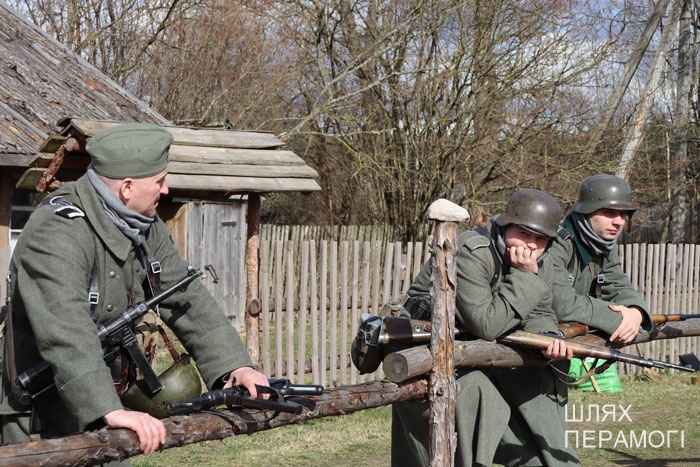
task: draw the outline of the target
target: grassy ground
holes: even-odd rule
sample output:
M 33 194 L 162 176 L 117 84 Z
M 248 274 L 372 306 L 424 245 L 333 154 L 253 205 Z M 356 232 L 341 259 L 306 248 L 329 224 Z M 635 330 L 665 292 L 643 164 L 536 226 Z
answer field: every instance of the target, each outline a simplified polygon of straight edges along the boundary
M 583 407 L 587 417 L 590 409 L 592 416 L 590 421 L 571 421 L 568 428 L 579 436 L 577 451 L 584 466 L 634 466 L 675 467 L 700 465 L 700 422 L 699 416 L 700 385 L 692 385 L 688 375 L 663 376 L 663 382 L 656 383 L 646 379 L 625 378 L 622 382 L 624 392 L 600 394 L 570 390 L 570 409 L 575 408 L 571 418 L 578 418 Z M 138 467 L 149 467 L 178 465 L 235 466 L 373 466 L 380 467 L 390 465 L 390 428 L 391 412 L 389 406 L 344 416 L 314 420 L 301 424 L 219 441 L 201 443 L 135 458 L 133 464 Z M 569 437 L 571 443 L 576 447 L 576 434 Z

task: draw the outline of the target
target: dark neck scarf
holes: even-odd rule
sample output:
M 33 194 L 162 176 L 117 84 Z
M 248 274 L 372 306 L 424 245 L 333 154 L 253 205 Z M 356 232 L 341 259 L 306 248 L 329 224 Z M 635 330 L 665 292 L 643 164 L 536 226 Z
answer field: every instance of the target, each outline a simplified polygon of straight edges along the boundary
M 574 226 L 581 244 L 588 249 L 592 256 L 602 255 L 607 256 L 617 244 L 617 237 L 614 239 L 609 241 L 602 238 L 594 231 L 592 224 L 588 215 L 583 214 L 576 212 L 572 212 L 571 217 L 572 225 Z
M 150 218 L 130 210 L 123 203 L 99 177 L 94 170 L 91 163 L 87 170 L 87 175 L 89 180 L 99 196 L 105 211 L 108 216 L 124 235 L 130 239 L 136 246 L 141 245 L 144 241 L 144 234 L 150 227 L 156 218 Z

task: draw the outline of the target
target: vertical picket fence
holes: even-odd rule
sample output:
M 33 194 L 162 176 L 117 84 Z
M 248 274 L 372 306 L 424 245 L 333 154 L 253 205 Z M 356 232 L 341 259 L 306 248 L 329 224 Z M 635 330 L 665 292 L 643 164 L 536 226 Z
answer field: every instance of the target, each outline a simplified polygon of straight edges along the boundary
M 284 377 L 296 382 L 319 384 L 330 387 L 382 378 L 381 369 L 371 375 L 360 375 L 350 362 L 350 345 L 357 332 L 361 313 L 378 314 L 383 304 L 400 298 L 407 290 L 413 279 L 429 256 L 422 242 L 403 244 L 399 242 L 306 240 L 298 242 L 299 252 L 295 251 L 291 242 L 276 241 L 261 243 L 260 285 L 261 289 L 261 362 L 265 373 L 272 377 Z
M 698 306 L 700 301 L 700 252 L 698 244 L 635 244 L 621 245 L 620 254 L 624 269 L 631 281 L 647 302 L 652 313 L 665 314 L 700 314 Z M 683 338 L 653 341 L 626 347 L 623 351 L 659 360 L 680 363 L 680 355 L 692 353 L 698 354 L 700 350 L 700 337 L 692 336 Z M 619 372 L 625 374 L 641 374 L 642 369 L 635 365 L 623 364 L 618 367 Z
M 287 230 L 276 238 L 268 237 L 261 242 L 260 269 L 261 305 L 261 363 L 267 376 L 288 378 L 296 382 L 319 384 L 330 387 L 383 378 L 381 370 L 369 375 L 360 375 L 350 362 L 350 344 L 357 331 L 360 314 L 365 313 L 379 314 L 383 303 L 401 298 L 430 254 L 427 243 L 390 242 L 374 236 L 372 240 L 311 240 Z M 684 314 L 699 313 L 700 252 L 697 245 L 630 244 L 619 247 L 623 268 L 649 305 L 653 313 Z M 679 355 L 699 352 L 700 336 L 661 341 L 656 341 L 626 347 L 623 351 L 655 359 L 679 363 Z M 639 374 L 642 370 L 638 366 L 622 364 L 617 369 L 624 374 Z

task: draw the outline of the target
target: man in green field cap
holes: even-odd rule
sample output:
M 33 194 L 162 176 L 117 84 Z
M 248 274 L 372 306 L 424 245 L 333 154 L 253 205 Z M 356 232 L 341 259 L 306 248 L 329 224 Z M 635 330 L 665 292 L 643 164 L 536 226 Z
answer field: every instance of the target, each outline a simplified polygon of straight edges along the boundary
M 117 316 L 129 306 L 138 303 L 171 286 L 188 273 L 187 265 L 174 246 L 164 224 L 155 213 L 160 197 L 168 193 L 166 179 L 169 149 L 173 139 L 171 133 L 157 125 L 127 124 L 110 127 L 89 139 L 86 149 L 92 160 L 86 174 L 75 182 L 68 183 L 47 198 L 32 215 L 18 241 L 11 262 L 12 326 L 5 329 L 3 359 L 4 365 L 0 412 L 2 423 L 2 443 L 26 442 L 31 434 L 44 438 L 62 436 L 105 425 L 111 428 L 127 428 L 137 432 L 143 453 L 153 453 L 165 440 L 165 428 L 160 420 L 144 412 L 125 409 L 119 396 L 128 378 L 132 384 L 133 366 L 124 375 L 122 366 L 116 372 L 105 363 L 97 332 L 98 326 Z M 258 395 L 254 384 L 267 385 L 266 377 L 254 369 L 238 335 L 212 296 L 196 279 L 185 291 L 175 293 L 158 307 L 159 318 L 172 330 L 195 360 L 204 382 L 212 389 L 238 384 L 247 388 L 254 398 Z M 19 374 L 43 361 L 49 362 L 53 371 L 55 390 L 34 400 L 28 407 L 20 403 L 7 372 Z M 13 348 L 8 349 L 8 333 L 12 333 Z

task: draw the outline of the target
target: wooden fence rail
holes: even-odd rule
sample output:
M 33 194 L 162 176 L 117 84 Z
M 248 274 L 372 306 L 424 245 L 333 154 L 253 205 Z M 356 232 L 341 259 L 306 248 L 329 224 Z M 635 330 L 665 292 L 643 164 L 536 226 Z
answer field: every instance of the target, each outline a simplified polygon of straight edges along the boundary
M 370 375 L 361 375 L 349 362 L 349 346 L 357 330 L 360 313 L 378 313 L 386 302 L 400 299 L 430 254 L 423 242 L 408 243 L 383 241 L 333 240 L 289 240 L 261 240 L 260 294 L 262 307 L 261 322 L 261 363 L 267 376 L 284 377 L 300 383 L 312 383 L 332 387 L 383 378 L 382 368 Z M 624 270 L 648 303 L 653 313 L 697 313 L 700 300 L 700 252 L 697 245 L 631 244 L 619 247 Z M 698 353 L 700 337 L 685 337 L 678 339 L 648 342 L 627 347 L 625 352 L 677 363 L 681 354 Z M 620 374 L 638 374 L 641 370 L 634 365 L 618 365 Z

